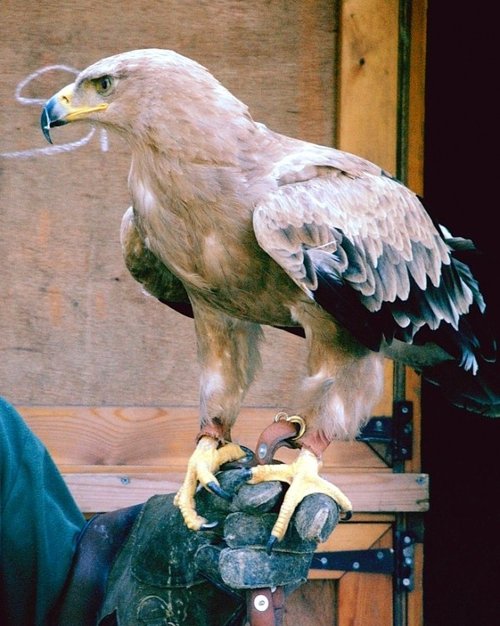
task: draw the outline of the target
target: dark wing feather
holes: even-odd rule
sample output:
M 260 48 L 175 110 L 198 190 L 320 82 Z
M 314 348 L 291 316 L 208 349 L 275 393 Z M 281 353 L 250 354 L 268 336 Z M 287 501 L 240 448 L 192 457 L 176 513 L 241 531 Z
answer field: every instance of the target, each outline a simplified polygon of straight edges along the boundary
M 153 296 L 163 303 L 186 316 L 193 317 L 192 308 L 186 291 L 182 283 L 147 247 L 135 223 L 133 208 L 129 207 L 122 218 L 121 231 L 121 239 L 122 251 L 127 268 L 135 280 L 141 284 L 146 292 Z
M 296 182 L 282 184 L 257 207 L 254 216 L 254 229 L 260 245 L 308 295 L 327 310 L 363 343 L 372 349 L 378 349 L 383 342 L 390 343 L 395 339 L 412 344 L 421 330 L 432 331 L 432 339 L 438 346 L 443 328 L 446 345 L 450 343 L 450 333 L 454 339 L 454 353 L 460 353 L 459 360 L 465 368 L 475 370 L 477 366 L 474 341 L 462 339 L 459 327 L 460 319 L 475 307 L 481 312 L 485 307 L 475 279 L 452 259 L 449 249 L 416 195 L 399 183 L 389 177 L 368 172 L 355 175 L 333 168 L 318 166 L 314 175 Z

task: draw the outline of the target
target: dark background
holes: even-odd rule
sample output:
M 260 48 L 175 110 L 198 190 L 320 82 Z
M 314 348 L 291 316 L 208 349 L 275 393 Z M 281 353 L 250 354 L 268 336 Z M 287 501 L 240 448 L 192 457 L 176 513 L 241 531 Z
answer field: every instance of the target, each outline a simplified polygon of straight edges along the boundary
M 472 238 L 483 251 L 473 264 L 492 312 L 498 338 L 500 311 L 498 303 L 500 230 L 498 225 L 500 169 L 498 142 L 498 118 L 500 114 L 498 91 L 499 63 L 498 45 L 500 39 L 492 9 L 482 3 L 467 5 L 431 0 L 429 4 L 426 106 L 424 195 L 433 214 L 455 234 Z M 431 475 L 431 511 L 426 515 L 424 585 L 425 626 L 489 626 L 498 622 L 500 611 L 499 569 L 498 565 L 500 520 L 498 513 L 499 477 L 498 469 L 500 421 L 484 418 L 448 407 L 430 385 L 423 384 L 423 470 Z

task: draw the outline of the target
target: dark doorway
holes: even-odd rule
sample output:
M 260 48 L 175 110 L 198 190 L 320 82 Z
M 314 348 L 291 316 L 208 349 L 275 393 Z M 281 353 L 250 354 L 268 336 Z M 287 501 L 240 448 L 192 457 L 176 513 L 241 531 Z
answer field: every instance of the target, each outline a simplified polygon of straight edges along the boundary
M 500 113 L 497 93 L 499 72 L 498 35 L 493 9 L 480 5 L 463 5 L 430 0 L 428 16 L 428 47 L 426 101 L 425 197 L 434 216 L 455 234 L 472 238 L 483 251 L 474 263 L 474 269 L 486 294 L 489 308 L 493 310 L 497 334 L 500 327 L 499 287 L 500 231 L 497 223 L 500 206 L 497 187 L 500 183 L 500 163 L 498 139 L 498 120 Z M 451 408 L 445 404 L 431 386 L 423 384 L 422 468 L 431 475 L 431 509 L 426 518 L 424 585 L 425 626 L 475 626 L 495 623 L 498 618 L 498 567 L 500 517 L 498 513 L 500 420 L 488 419 Z

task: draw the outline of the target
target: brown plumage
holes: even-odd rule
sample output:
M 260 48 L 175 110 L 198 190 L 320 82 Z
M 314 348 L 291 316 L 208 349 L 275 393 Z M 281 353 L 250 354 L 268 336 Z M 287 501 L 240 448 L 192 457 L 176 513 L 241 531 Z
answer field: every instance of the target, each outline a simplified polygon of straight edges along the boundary
M 298 462 L 307 469 L 293 468 L 294 475 L 305 476 L 330 440 L 355 437 L 381 393 L 384 355 L 421 369 L 430 367 L 437 382 L 444 362 L 461 369 L 468 380 L 478 381 L 483 359 L 494 359 L 494 343 L 480 340 L 485 306 L 478 286 L 467 266 L 453 259 L 453 252 L 416 195 L 374 164 L 352 154 L 283 136 L 254 121 L 243 103 L 233 96 L 204 67 L 172 51 L 151 49 L 128 52 L 104 59 L 84 70 L 71 85 L 60 91 L 45 105 L 41 124 L 48 139 L 50 127 L 81 119 L 117 131 L 128 141 L 132 155 L 129 184 L 133 205 L 125 214 L 122 225 L 122 246 L 127 267 L 148 292 L 182 312 L 194 315 L 201 372 L 200 443 L 177 501 L 190 527 L 197 528 L 205 522 L 192 510 L 192 497 L 197 481 L 213 486 L 218 459 L 206 460 L 222 440 L 227 442 L 245 393 L 259 365 L 260 325 L 303 328 L 308 372 L 299 391 L 296 409 L 307 425 Z M 456 389 L 454 401 L 489 414 L 499 414 L 498 394 L 488 388 L 482 396 L 475 391 L 465 400 Z M 351 504 L 338 492 L 330 492 L 347 511 Z M 294 486 L 294 505 L 306 492 Z M 242 454 L 236 446 L 228 456 Z

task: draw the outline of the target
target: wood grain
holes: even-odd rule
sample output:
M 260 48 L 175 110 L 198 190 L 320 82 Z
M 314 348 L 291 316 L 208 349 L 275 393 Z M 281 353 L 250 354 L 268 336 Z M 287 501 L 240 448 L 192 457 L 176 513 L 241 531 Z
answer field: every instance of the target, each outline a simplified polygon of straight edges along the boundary
M 369 574 L 353 572 L 347 572 L 340 580 L 338 594 L 339 599 L 338 608 L 338 626 L 393 626 L 392 585 L 392 575 L 376 574 Z M 390 529 L 374 544 L 373 548 L 392 548 L 392 535 Z
M 346 0 L 341 3 L 340 20 L 341 37 L 339 66 L 337 145 L 342 149 L 365 157 L 394 173 L 396 166 L 398 84 L 397 68 L 398 58 L 398 10 L 399 0 L 387 0 L 382 3 L 378 0 Z
M 19 406 L 18 409 L 32 429 L 44 443 L 57 463 L 61 465 L 90 465 L 99 466 L 120 465 L 185 467 L 188 459 L 193 451 L 198 430 L 198 410 L 194 407 L 137 407 Z M 386 465 L 368 446 L 359 442 L 334 442 L 324 453 L 324 468 L 348 467 L 353 470 L 386 469 Z M 233 440 L 254 450 L 260 432 L 273 421 L 275 410 L 244 408 L 233 431 Z M 288 461 L 297 454 L 293 451 L 280 450 L 276 456 L 279 460 Z
M 126 183 L 130 158 L 125 144 L 115 136 L 107 136 L 107 150 L 103 152 L 101 132 L 79 149 L 46 155 L 36 151 L 48 149 L 39 127 L 41 103 L 23 104 L 16 100 L 16 88 L 36 72 L 57 64 L 82 69 L 101 57 L 137 47 L 168 47 L 204 63 L 231 91 L 248 104 L 254 118 L 278 131 L 321 143 L 331 144 L 334 136 L 335 20 L 334 0 L 286 2 L 214 0 L 209 3 L 187 0 L 158 3 L 139 0 L 125 10 L 118 0 L 97 5 L 89 0 L 82 0 L 75 11 L 63 0 L 55 0 L 49 4 L 13 0 L 0 6 L 0 68 L 2 75 L 0 121 L 0 193 L 2 198 L 0 240 L 2 264 L 2 307 L 0 311 L 0 393 L 16 404 L 150 405 L 174 404 L 195 405 L 198 399 L 198 373 L 193 323 L 143 294 L 124 267 L 119 242 L 120 220 L 130 201 Z M 263 354 L 264 369 L 246 399 L 248 406 L 277 406 L 290 403 L 304 366 L 303 341 L 269 328 Z M 43 100 L 74 79 L 74 73 L 58 69 L 33 77 L 20 92 L 23 98 Z M 75 124 L 53 133 L 56 147 L 83 138 L 88 131 L 87 126 Z M 13 158 L 13 154 L 31 151 L 31 156 Z
M 63 466 L 62 471 L 69 488 L 82 511 L 87 512 L 106 511 L 139 503 L 158 493 L 171 493 L 176 491 L 184 478 L 184 471 L 161 470 L 146 472 L 144 468 L 124 467 L 116 467 L 107 469 L 90 467 L 74 468 L 70 470 Z M 428 506 L 428 484 L 426 474 L 410 474 L 337 472 L 332 475 L 323 472 L 324 477 L 334 483 L 348 494 L 356 511 L 365 512 L 426 511 Z
M 423 181 L 424 159 L 425 92 L 426 42 L 427 0 L 420 0 L 411 3 L 411 41 L 409 79 L 409 113 L 407 183 L 414 191 L 420 194 L 424 193 Z
M 328 626 L 337 624 L 336 617 L 337 588 L 333 581 L 323 580 L 325 581 L 313 580 L 295 590 L 287 599 L 285 607 L 284 626 L 302 626 L 308 624 L 319 626 Z

